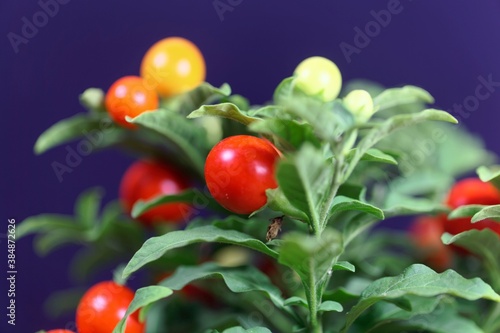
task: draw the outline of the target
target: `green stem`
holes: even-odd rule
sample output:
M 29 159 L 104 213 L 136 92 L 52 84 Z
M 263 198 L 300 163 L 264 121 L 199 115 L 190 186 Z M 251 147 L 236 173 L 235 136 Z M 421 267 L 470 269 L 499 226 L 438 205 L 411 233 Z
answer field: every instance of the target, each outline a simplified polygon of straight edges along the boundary
M 310 277 L 309 279 L 310 283 L 309 288 L 305 288 L 306 292 L 309 310 L 310 314 L 309 325 L 309 333 L 322 333 L 322 328 L 318 316 L 318 305 L 316 285 L 316 281 L 314 275 L 313 269 L 310 269 Z
M 320 216 L 320 224 L 323 230 L 327 221 L 329 212 L 335 198 L 342 182 L 341 177 L 342 179 L 342 172 L 340 172 L 343 167 L 344 162 L 344 158 L 342 154 L 340 154 L 335 157 L 333 165 L 334 169 L 333 179 L 332 177 L 333 182 L 332 186 L 329 191 L 327 199 L 324 204 L 321 211 Z

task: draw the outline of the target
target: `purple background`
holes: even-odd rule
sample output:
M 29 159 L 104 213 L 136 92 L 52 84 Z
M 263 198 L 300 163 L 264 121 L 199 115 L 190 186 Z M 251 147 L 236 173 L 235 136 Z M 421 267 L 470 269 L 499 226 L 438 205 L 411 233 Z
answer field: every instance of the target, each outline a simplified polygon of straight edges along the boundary
M 255 103 L 266 102 L 281 79 L 290 75 L 300 60 L 311 55 L 327 56 L 338 64 L 345 79 L 362 78 L 372 79 L 388 86 L 407 84 L 422 86 L 434 95 L 440 108 L 448 109 L 473 94 L 478 82 L 476 77 L 490 75 L 500 82 L 500 0 L 460 1 L 454 0 L 432 1 L 402 0 L 402 12 L 393 16 L 391 22 L 358 54 L 353 54 L 351 64 L 346 61 L 339 46 L 341 42 L 353 43 L 355 26 L 362 28 L 373 19 L 369 11 L 386 9 L 389 1 L 262 1 L 250 0 L 221 2 L 240 3 L 220 19 L 211 1 L 161 0 L 139 1 L 68 1 L 27 44 L 21 44 L 16 55 L 6 36 L 10 32 L 21 33 L 22 17 L 32 18 L 41 9 L 36 1 L 0 1 L 0 32 L 3 36 L 0 49 L 3 152 L 2 157 L 3 179 L 1 199 L 3 219 L 1 233 L 5 233 L 7 218 L 14 218 L 19 222 L 29 216 L 45 212 L 72 213 L 75 197 L 86 188 L 100 184 L 107 189 L 106 202 L 115 198 L 120 177 L 132 159 L 115 151 L 109 151 L 89 156 L 59 183 L 51 167 L 53 161 L 64 163 L 66 152 L 64 148 L 54 149 L 41 156 L 34 156 L 32 148 L 38 134 L 57 121 L 83 111 L 77 97 L 85 88 L 93 86 L 107 89 L 118 77 L 138 73 L 141 58 L 150 45 L 167 36 L 183 36 L 197 44 L 204 54 L 207 64 L 207 81 L 217 85 L 228 81 L 236 92 L 248 97 Z M 46 258 L 37 258 L 33 253 L 30 241 L 24 240 L 17 243 L 17 324 L 15 328 L 6 325 L 5 310 L 0 311 L 1 332 L 31 332 L 43 328 L 64 327 L 70 318 L 51 321 L 41 313 L 42 302 L 50 291 L 71 286 L 66 274 L 66 264 L 72 251 L 60 251 Z M 464 122 L 469 129 L 481 135 L 491 150 L 500 153 L 500 145 L 495 126 L 499 120 L 500 90 L 481 104 Z M 6 262 L 6 242 L 1 238 L 0 264 L 3 273 Z M 0 276 L 1 309 L 5 309 L 5 278 Z

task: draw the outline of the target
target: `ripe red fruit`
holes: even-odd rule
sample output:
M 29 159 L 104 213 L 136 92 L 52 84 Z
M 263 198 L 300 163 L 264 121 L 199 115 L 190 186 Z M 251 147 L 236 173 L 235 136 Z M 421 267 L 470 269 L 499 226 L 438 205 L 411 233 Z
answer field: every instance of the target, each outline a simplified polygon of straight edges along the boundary
M 423 216 L 416 219 L 410 227 L 409 232 L 412 240 L 419 250 L 423 262 L 438 271 L 443 271 L 451 267 L 452 261 L 452 253 L 448 247 L 441 242 L 441 237 L 444 232 L 444 227 L 442 222 L 438 217 Z
M 460 181 L 455 184 L 449 193 L 446 202 L 447 205 L 452 209 L 465 205 L 475 204 L 490 205 L 500 204 L 500 193 L 492 184 L 483 182 L 479 179 L 475 178 L 469 178 Z M 454 235 L 465 231 L 474 229 L 481 230 L 487 228 L 491 229 L 500 235 L 500 223 L 495 222 L 490 220 L 486 220 L 475 223 L 471 223 L 471 217 L 467 217 L 465 218 L 460 218 L 445 221 L 444 226 L 445 231 Z
M 248 214 L 261 208 L 267 201 L 265 190 L 278 187 L 275 177 L 275 166 L 280 156 L 277 150 L 269 141 L 248 135 L 239 135 L 226 138 L 213 147 L 206 160 L 205 169 L 205 178 L 209 191 L 217 202 L 230 211 L 240 214 Z
M 90 288 L 83 296 L 79 303 L 76 313 L 76 325 L 79 333 L 108 333 L 112 332 L 116 325 L 123 317 L 134 296 L 133 291 L 125 286 L 119 285 L 112 281 L 105 281 L 97 284 Z M 144 324 L 138 321 L 138 311 L 127 317 L 125 333 L 144 333 Z
M 126 211 L 130 213 L 133 206 L 138 199 L 147 200 L 162 195 L 170 195 L 179 193 L 190 187 L 188 179 L 178 170 L 175 167 L 157 162 L 144 160 L 136 162 L 129 167 L 123 176 L 121 181 L 119 193 L 120 199 Z M 190 206 L 184 203 L 169 203 L 154 208 L 139 216 L 138 220 L 148 225 L 157 222 L 179 222 L 189 217 L 191 210 Z
M 125 117 L 128 116 L 133 118 L 146 111 L 151 110 L 157 110 L 159 103 L 159 99 L 157 94 L 153 87 L 148 87 L 143 78 L 135 76 L 127 76 L 119 79 L 115 82 L 112 85 L 108 90 L 105 97 L 105 106 L 110 116 L 114 121 L 123 126 L 129 128 L 134 128 L 136 126 L 126 121 Z

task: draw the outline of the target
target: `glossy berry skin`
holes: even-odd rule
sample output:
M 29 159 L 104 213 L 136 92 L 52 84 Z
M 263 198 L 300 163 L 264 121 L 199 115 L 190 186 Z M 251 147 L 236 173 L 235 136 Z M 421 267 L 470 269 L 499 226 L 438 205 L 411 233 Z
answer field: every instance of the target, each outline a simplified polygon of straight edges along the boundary
M 105 106 L 111 118 L 117 123 L 128 128 L 134 128 L 136 126 L 126 121 L 125 117 L 128 116 L 133 118 L 146 111 L 155 110 L 158 108 L 159 100 L 157 93 L 152 87 L 148 87 L 145 82 L 141 77 L 133 76 L 125 76 L 114 82 L 108 90 L 105 97 Z
M 52 330 L 45 332 L 48 333 L 76 333 L 74 332 L 69 330 L 63 329 L 54 329 L 56 330 Z
M 123 176 L 121 181 L 119 195 L 121 201 L 126 211 L 130 213 L 135 202 L 140 199 L 147 200 L 162 195 L 168 195 L 180 193 L 190 187 L 189 180 L 175 167 L 155 161 L 142 160 L 136 162 L 129 167 Z M 171 222 L 176 223 L 184 220 L 189 217 L 191 210 L 190 206 L 184 203 L 170 203 L 161 205 L 150 210 L 138 217 L 138 220 L 148 225 L 158 222 Z
M 475 204 L 490 205 L 500 204 L 500 193 L 492 184 L 483 182 L 479 179 L 475 178 L 470 178 L 459 181 L 455 184 L 447 196 L 446 204 L 452 209 L 465 205 Z M 487 228 L 491 229 L 500 235 L 500 223 L 490 220 L 486 220 L 475 223 L 471 223 L 471 219 L 470 216 L 465 218 L 457 218 L 459 219 L 446 220 L 444 224 L 445 231 L 454 235 L 465 231 L 474 229 L 481 230 Z
M 438 271 L 443 271 L 451 267 L 453 259 L 451 249 L 442 243 L 441 237 L 444 232 L 444 227 L 441 219 L 437 217 L 427 216 L 423 216 L 416 219 L 409 228 L 410 237 L 417 248 L 424 263 Z
M 205 61 L 202 54 L 195 44 L 186 39 L 178 37 L 170 37 L 159 41 L 152 46 L 146 53 L 141 64 L 141 75 L 146 81 L 150 85 L 163 97 L 168 97 L 189 91 L 196 87 L 205 80 L 206 70 Z
M 238 214 L 249 214 L 265 205 L 267 201 L 265 190 L 278 187 L 275 177 L 275 166 L 280 156 L 278 151 L 269 141 L 246 135 L 239 135 L 226 138 L 213 147 L 206 160 L 205 169 L 205 178 L 209 191 L 217 202 L 227 209 Z
M 97 284 L 90 288 L 83 296 L 79 303 L 76 313 L 76 324 L 79 333 L 111 333 L 115 327 L 124 315 L 134 296 L 134 292 L 125 286 L 119 285 L 112 281 L 105 281 Z M 126 333 L 143 333 L 145 330 L 144 323 L 139 322 L 137 311 L 126 320 Z

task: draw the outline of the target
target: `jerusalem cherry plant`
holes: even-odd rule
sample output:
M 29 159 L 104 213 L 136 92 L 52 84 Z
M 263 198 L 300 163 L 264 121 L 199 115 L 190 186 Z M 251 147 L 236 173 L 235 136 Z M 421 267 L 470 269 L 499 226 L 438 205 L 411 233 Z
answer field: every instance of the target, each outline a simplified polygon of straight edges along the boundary
M 318 56 L 301 61 L 292 76 L 281 81 L 268 104 L 252 105 L 225 84 L 218 88 L 206 83 L 204 58 L 193 43 L 178 37 L 159 41 L 146 53 L 141 66 L 141 76 L 123 76 L 106 91 L 91 87 L 81 95 L 81 103 L 89 111 L 58 122 L 42 134 L 34 146 L 37 154 L 76 139 L 86 140 L 91 132 L 94 151 L 118 147 L 139 159 L 127 169 L 117 190 L 120 199 L 100 209 L 102 189 L 90 189 L 78 199 L 74 216 L 44 214 L 28 218 L 19 225 L 18 236 L 35 234 L 34 247 L 41 256 L 73 242 L 83 246 L 69 267 L 78 285 L 87 284 L 93 273 L 124 264 L 115 273 L 115 282 L 104 281 L 88 290 L 60 292 L 47 303 L 50 310 L 74 310 L 79 333 L 86 333 L 86 327 L 113 327 L 114 332 L 407 332 L 497 332 L 500 328 L 500 207 L 500 168 L 491 165 L 495 157 L 484 148 L 480 140 L 454 124 L 458 121 L 447 112 L 427 107 L 435 102 L 426 90 L 413 86 L 386 89 L 368 81 L 353 81 L 343 85 L 340 71 L 332 61 Z M 120 316 L 110 310 L 91 317 L 81 313 L 96 290 L 107 284 L 125 292 L 126 297 L 108 292 L 110 306 L 120 306 Z M 410 232 L 372 228 L 384 219 L 420 215 Z M 147 272 L 147 282 L 133 294 L 124 283 L 137 272 Z M 477 168 L 479 178 L 463 191 L 453 183 Z M 64 166 L 52 164 L 58 178 L 71 176 Z M 166 54 L 174 64 L 155 62 Z M 175 66 L 176 61 L 188 62 L 191 66 Z

